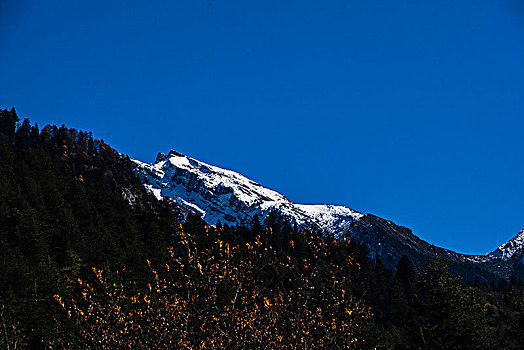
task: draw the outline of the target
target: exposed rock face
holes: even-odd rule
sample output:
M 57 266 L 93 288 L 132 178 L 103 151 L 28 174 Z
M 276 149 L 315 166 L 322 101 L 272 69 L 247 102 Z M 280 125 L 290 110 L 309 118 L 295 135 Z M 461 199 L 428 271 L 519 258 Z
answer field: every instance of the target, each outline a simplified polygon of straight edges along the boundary
M 257 183 L 233 171 L 227 170 L 212 166 L 172 151 L 166 156 L 160 153 L 155 164 L 149 164 L 134 160 L 135 169 L 147 188 L 160 198 L 168 197 L 202 215 L 205 220 L 211 224 L 215 224 L 219 219 L 224 223 L 234 225 L 249 221 L 256 214 L 263 218 L 268 213 L 273 210 L 288 216 L 299 225 L 305 228 L 310 227 L 317 229 L 330 228 L 338 228 L 341 233 L 343 228 L 363 215 L 346 207 L 327 205 L 301 205 L 293 203 L 284 196 Z
M 373 257 L 380 257 L 387 266 L 394 267 L 403 254 L 407 254 L 417 266 L 422 267 L 429 257 L 436 252 L 446 255 L 449 259 L 452 270 L 463 275 L 467 280 L 477 276 L 489 280 L 497 278 L 508 278 L 512 274 L 523 277 L 524 230 L 511 240 L 497 248 L 494 252 L 483 255 L 465 255 L 433 246 L 414 235 L 410 229 L 370 214 L 363 214 L 343 206 L 325 205 L 307 205 L 293 203 L 281 194 L 265 187 L 233 171 L 224 169 L 204 163 L 171 150 L 167 155 L 159 153 L 155 163 L 149 164 L 134 160 L 135 170 L 143 182 L 145 187 L 159 198 L 170 198 L 188 210 L 199 214 L 209 223 L 214 225 L 219 220 L 230 225 L 235 225 L 249 222 L 256 213 L 263 219 L 271 210 L 287 216 L 300 227 L 321 230 L 337 237 L 347 236 L 367 245 Z

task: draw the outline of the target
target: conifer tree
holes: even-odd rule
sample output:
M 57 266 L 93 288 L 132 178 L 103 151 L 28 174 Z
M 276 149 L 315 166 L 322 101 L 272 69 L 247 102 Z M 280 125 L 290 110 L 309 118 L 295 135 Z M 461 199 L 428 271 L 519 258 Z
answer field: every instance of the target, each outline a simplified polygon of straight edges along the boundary
M 418 281 L 418 306 L 416 314 L 420 333 L 413 339 L 424 349 L 455 349 L 482 350 L 494 348 L 494 336 L 486 310 L 485 303 L 471 290 L 466 290 L 460 279 L 451 275 L 449 271 L 447 262 L 436 254 L 429 262 Z
M 397 264 L 395 278 L 402 284 L 406 296 L 409 301 L 413 301 L 415 296 L 416 286 L 416 280 L 417 276 L 415 268 L 413 264 L 407 255 L 403 255 Z

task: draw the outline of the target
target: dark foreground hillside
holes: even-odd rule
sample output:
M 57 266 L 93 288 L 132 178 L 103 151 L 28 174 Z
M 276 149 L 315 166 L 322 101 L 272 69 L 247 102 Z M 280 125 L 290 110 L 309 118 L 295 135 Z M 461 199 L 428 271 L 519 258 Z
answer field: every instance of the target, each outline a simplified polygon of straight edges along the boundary
M 20 121 L 14 109 L 0 111 L 0 336 L 0 348 L 121 348 L 268 349 L 272 348 L 389 349 L 463 349 L 520 348 L 524 335 L 524 298 L 519 281 L 464 286 L 460 279 L 448 274 L 446 262 L 435 256 L 420 273 L 405 256 L 394 271 L 371 259 L 366 248 L 357 243 L 324 238 L 314 232 L 301 232 L 284 217 L 269 215 L 263 223 L 256 218 L 244 225 L 210 227 L 199 218 L 190 214 L 185 216 L 174 203 L 156 200 L 145 191 L 133 173 L 130 160 L 90 133 L 50 125 L 41 129 L 27 120 Z

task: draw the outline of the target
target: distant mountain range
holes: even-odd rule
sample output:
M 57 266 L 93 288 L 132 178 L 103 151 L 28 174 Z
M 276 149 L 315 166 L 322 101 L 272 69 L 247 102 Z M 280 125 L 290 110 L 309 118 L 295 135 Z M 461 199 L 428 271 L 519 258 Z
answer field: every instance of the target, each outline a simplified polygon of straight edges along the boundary
M 283 195 L 265 187 L 236 172 L 207 164 L 172 150 L 168 154 L 159 153 L 155 162 L 151 164 L 133 159 L 134 169 L 147 189 L 160 199 L 167 198 L 176 202 L 184 209 L 198 214 L 211 225 L 215 225 L 219 220 L 229 225 L 248 224 L 256 213 L 262 219 L 271 211 L 287 216 L 291 222 L 304 229 L 318 230 L 338 238 L 346 237 L 367 245 L 373 258 L 380 257 L 386 266 L 393 268 L 404 253 L 419 267 L 423 266 L 429 256 L 436 253 L 446 256 L 449 260 L 452 271 L 461 275 L 468 281 L 477 277 L 482 280 L 508 279 L 512 275 L 524 279 L 524 230 L 520 231 L 516 236 L 493 251 L 484 255 L 465 255 L 432 245 L 415 236 L 409 228 L 397 225 L 391 221 L 369 214 L 364 214 L 343 206 L 327 205 L 309 205 L 293 203 Z

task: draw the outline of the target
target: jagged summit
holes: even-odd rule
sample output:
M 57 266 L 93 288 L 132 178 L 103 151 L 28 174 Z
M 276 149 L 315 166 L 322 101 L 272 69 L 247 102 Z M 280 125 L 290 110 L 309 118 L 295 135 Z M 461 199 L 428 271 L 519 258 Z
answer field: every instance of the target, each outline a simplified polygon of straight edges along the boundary
M 202 215 L 204 219 L 213 225 L 220 219 L 223 223 L 238 224 L 250 221 L 255 214 L 263 217 L 273 210 L 289 217 L 300 226 L 307 227 L 311 226 L 321 229 L 331 229 L 333 225 L 341 228 L 363 215 L 347 207 L 327 205 L 299 205 L 291 202 L 284 195 L 267 188 L 232 170 L 228 170 L 205 163 L 172 150 L 167 155 L 159 152 L 155 164 L 150 164 L 134 160 L 135 169 L 149 190 L 159 197 L 168 197 L 185 207 Z
M 165 153 L 159 152 L 156 157 L 155 163 L 158 163 L 165 160 L 170 157 L 175 156 L 182 157 L 186 156 L 181 153 L 171 149 L 167 155 Z
M 490 253 L 490 255 L 495 257 L 499 257 L 503 260 L 508 260 L 514 257 L 515 255 L 522 254 L 522 249 L 524 245 L 524 228 L 513 238 L 507 242 L 498 247 L 494 252 Z
M 205 163 L 173 150 L 167 153 L 158 153 L 155 163 L 150 164 L 133 159 L 135 171 L 149 191 L 159 198 L 168 198 L 176 202 L 186 210 L 199 214 L 209 223 L 213 225 L 219 220 L 230 225 L 248 224 L 256 213 L 262 220 L 269 212 L 273 211 L 286 216 L 299 227 L 320 230 L 336 237 L 346 236 L 368 246 L 373 257 L 379 257 L 388 267 L 394 267 L 402 255 L 407 254 L 418 266 L 422 266 L 425 262 L 436 250 L 449 258 L 451 267 L 467 278 L 478 276 L 488 279 L 499 277 L 509 278 L 512 273 L 524 277 L 524 269 L 522 263 L 524 252 L 524 229 L 515 237 L 492 252 L 484 255 L 466 255 L 433 246 L 413 234 L 411 230 L 370 214 L 364 214 L 344 206 L 299 204 L 293 203 L 283 195 L 264 186 L 234 171 L 225 169 Z

